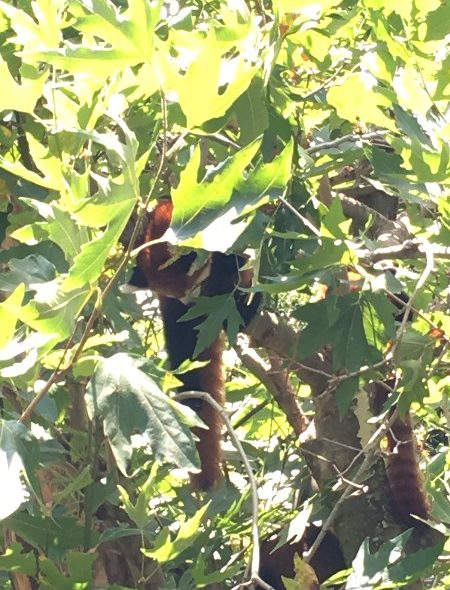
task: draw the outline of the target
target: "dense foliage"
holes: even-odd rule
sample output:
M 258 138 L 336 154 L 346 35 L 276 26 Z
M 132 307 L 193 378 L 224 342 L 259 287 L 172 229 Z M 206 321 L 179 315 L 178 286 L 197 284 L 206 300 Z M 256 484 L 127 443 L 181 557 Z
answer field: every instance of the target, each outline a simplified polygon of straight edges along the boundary
M 439 0 L 316 0 L 169 2 L 141 0 L 19 0 L 0 3 L 0 403 L 0 516 L 4 533 L 0 569 L 5 589 L 232 588 L 242 580 L 256 540 L 284 527 L 280 542 L 302 535 L 307 522 L 325 521 L 337 534 L 350 567 L 339 579 L 344 588 L 394 588 L 424 578 L 427 587 L 450 588 L 448 534 L 450 527 L 448 430 L 450 423 L 449 391 L 450 127 L 448 121 L 450 7 Z M 225 437 L 227 483 L 211 494 L 193 494 L 188 473 L 199 465 L 190 427 L 197 417 L 173 399 L 177 376 L 168 371 L 157 304 L 151 293 L 128 294 L 122 289 L 133 268 L 140 223 L 157 197 L 170 193 L 175 205 L 171 239 L 174 245 L 199 252 L 249 252 L 255 273 L 253 290 L 264 293 L 264 310 L 246 340 L 238 336 L 240 320 L 231 296 L 197 300 L 194 313 L 207 316 L 199 332 L 199 348 L 213 341 L 225 320 L 232 349 L 227 356 L 227 410 L 258 485 L 258 528 L 252 509 L 249 476 L 229 437 Z M 380 446 L 393 402 L 402 416 L 411 408 L 417 428 L 421 465 L 432 508 L 434 538 L 421 548 L 408 545 L 409 533 L 392 515 Z M 388 405 L 369 409 L 365 389 L 390 378 Z M 297 580 L 284 583 L 290 589 L 313 588 L 307 567 L 297 562 Z

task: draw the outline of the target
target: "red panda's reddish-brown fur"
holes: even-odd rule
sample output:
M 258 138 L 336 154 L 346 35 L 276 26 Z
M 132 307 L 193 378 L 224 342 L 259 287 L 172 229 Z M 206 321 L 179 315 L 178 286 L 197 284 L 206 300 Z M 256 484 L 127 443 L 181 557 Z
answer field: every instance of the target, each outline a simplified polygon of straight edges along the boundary
M 387 436 L 389 454 L 387 468 L 387 475 L 395 505 L 396 511 L 404 523 L 410 526 L 418 526 L 420 522 L 410 515 L 415 515 L 425 520 L 430 517 L 430 503 L 427 497 L 424 486 L 424 479 L 419 467 L 416 440 L 411 414 L 409 412 L 403 417 L 397 416 L 389 430 Z
M 197 328 L 201 320 L 183 320 L 182 316 L 189 310 L 190 298 L 199 293 L 208 297 L 231 293 L 246 326 L 258 309 L 260 296 L 248 305 L 245 296 L 237 287 L 250 287 L 252 279 L 252 271 L 240 269 L 246 263 L 243 257 L 233 254 L 211 253 L 201 265 L 195 266 L 196 253 L 174 255 L 168 243 L 163 241 L 151 243 L 162 238 L 171 225 L 173 209 L 171 198 L 162 198 L 148 216 L 148 222 L 142 236 L 142 244 L 150 244 L 141 250 L 138 256 L 137 265 L 145 279 L 145 285 L 158 296 L 169 360 L 172 369 L 176 369 L 181 363 L 192 358 L 197 342 Z M 223 423 L 218 412 L 209 404 L 194 399 L 187 404 L 195 409 L 208 428 L 195 428 L 194 431 L 198 438 L 197 448 L 200 456 L 201 472 L 192 476 L 194 488 L 205 490 L 215 485 L 222 477 L 221 431 Z M 181 374 L 179 378 L 183 382 L 180 391 L 198 390 L 208 392 L 219 405 L 224 405 L 224 374 L 223 363 L 224 337 L 221 332 L 214 342 L 199 354 L 198 361 L 207 361 L 206 365 Z
M 193 258 L 182 254 L 179 258 L 173 257 L 168 242 L 157 242 L 146 247 L 139 253 L 137 263 L 145 276 L 148 285 L 159 297 L 164 296 L 181 299 L 187 295 L 197 286 L 210 263 L 209 259 L 200 267 L 190 272 L 190 266 Z M 143 235 L 143 243 L 149 243 L 162 238 L 170 226 L 173 212 L 173 203 L 168 197 L 159 200 L 156 206 L 151 212 L 148 219 L 148 223 Z

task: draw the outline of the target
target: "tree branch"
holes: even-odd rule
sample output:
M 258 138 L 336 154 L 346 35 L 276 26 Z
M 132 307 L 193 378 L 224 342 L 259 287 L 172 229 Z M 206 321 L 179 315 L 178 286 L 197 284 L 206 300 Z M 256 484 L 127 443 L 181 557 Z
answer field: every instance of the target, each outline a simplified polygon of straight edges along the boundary
M 289 371 L 283 367 L 280 357 L 275 353 L 270 354 L 270 364 L 261 358 L 254 349 L 250 347 L 248 338 L 245 334 L 240 334 L 235 347 L 239 357 L 246 368 L 257 377 L 260 382 L 266 387 L 285 414 L 288 421 L 297 435 L 299 435 L 305 431 L 309 423 L 300 406 L 297 401 L 295 393 L 289 380 Z
M 378 131 L 362 134 L 357 135 L 355 134 L 349 134 L 340 138 L 328 142 L 324 142 L 318 145 L 309 148 L 305 150 L 310 155 L 320 151 L 333 148 L 338 147 L 344 143 L 349 142 L 355 143 L 359 141 L 363 141 L 383 137 L 390 132 L 386 130 L 382 130 Z
M 358 258 L 368 264 L 372 264 L 383 260 L 400 259 L 409 259 L 426 258 L 427 251 L 432 254 L 434 258 L 450 259 L 450 247 L 447 247 L 432 243 L 426 244 L 418 240 L 411 239 L 397 245 L 379 248 L 371 251 L 367 250 L 357 251 Z

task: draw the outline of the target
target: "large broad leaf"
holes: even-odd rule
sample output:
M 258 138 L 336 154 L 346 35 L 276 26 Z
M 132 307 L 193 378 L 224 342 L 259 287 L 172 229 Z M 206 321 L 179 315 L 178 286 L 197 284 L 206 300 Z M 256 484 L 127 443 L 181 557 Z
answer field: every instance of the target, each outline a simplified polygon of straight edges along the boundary
M 32 246 L 50 240 L 55 244 L 59 246 L 64 253 L 67 262 L 72 261 L 80 252 L 82 245 L 88 241 L 90 234 L 88 229 L 81 226 L 68 214 L 55 205 L 53 206 L 48 205 L 47 207 L 52 210 L 52 215 L 49 221 L 40 221 L 27 225 L 21 227 L 10 234 L 13 238 L 23 243 Z
M 348 579 L 346 587 L 347 590 L 358 590 L 362 588 L 383 587 L 396 587 L 403 582 L 411 582 L 421 577 L 434 562 L 442 549 L 445 540 L 427 548 L 405 556 L 405 547 L 411 535 L 411 529 L 383 544 L 377 551 L 372 552 L 368 538 L 364 541 L 352 563 L 353 571 Z
M 62 287 L 66 291 L 78 288 L 95 281 L 101 273 L 106 260 L 111 250 L 118 241 L 134 208 L 135 203 L 139 193 L 139 175 L 147 158 L 147 152 L 136 162 L 136 157 L 138 146 L 136 138 L 122 120 L 115 119 L 125 138 L 124 144 L 113 134 L 99 134 L 95 132 L 83 134 L 104 146 L 112 158 L 119 161 L 122 166 L 122 175 L 120 183 L 115 183 L 105 180 L 102 184 L 98 194 L 92 199 L 85 199 L 79 202 L 72 213 L 84 223 L 91 224 L 95 227 L 106 224 L 106 228 L 101 235 L 83 245 Z
M 370 351 L 364 329 L 362 314 L 357 295 L 350 295 L 338 299 L 339 317 L 335 323 L 332 334 L 333 352 L 333 361 L 334 369 L 337 370 L 344 368 L 351 372 L 359 370 L 365 364 L 370 360 Z
M 20 319 L 25 323 L 36 330 L 46 334 L 53 334 L 57 340 L 61 340 L 70 336 L 76 319 L 91 293 L 89 289 L 82 287 L 77 289 L 62 291 L 62 284 L 61 278 L 57 280 L 35 286 L 37 291 L 34 300 L 21 310 Z
M 91 39 L 92 35 L 103 40 L 108 46 L 101 44 L 88 47 L 75 45 L 67 43 L 65 47 L 58 47 L 58 43 L 48 42 L 44 37 L 34 44 L 25 45 L 22 57 L 29 62 L 44 62 L 73 73 L 90 74 L 101 80 L 128 67 L 142 63 L 151 59 L 154 36 L 153 31 L 160 17 L 160 3 L 140 2 L 136 0 L 129 1 L 129 9 L 121 13 L 109 0 L 94 0 L 90 2 L 81 1 L 72 3 L 71 10 L 76 19 L 72 25 Z
M 83 47 L 74 49 L 68 48 L 52 50 L 31 51 L 23 54 L 23 58 L 36 63 L 42 62 L 51 64 L 55 67 L 66 70 L 72 73 L 89 74 L 101 80 L 106 78 L 118 71 L 142 62 L 142 56 L 132 55 L 118 50 L 106 48 L 96 48 L 92 49 Z
M 0 167 L 6 171 L 33 184 L 44 188 L 58 190 L 59 186 L 57 182 L 56 185 L 51 178 L 44 178 L 38 174 L 28 169 L 18 161 L 10 161 L 0 155 Z
M 8 272 L 0 273 L 0 289 L 9 292 L 16 288 L 21 282 L 27 290 L 33 289 L 33 285 L 37 283 L 42 283 L 55 279 L 55 266 L 42 256 L 32 254 L 22 259 L 16 259 L 12 258 L 9 263 L 9 267 Z
M 8 345 L 0 349 L 0 376 L 6 378 L 12 378 L 25 374 L 34 368 L 40 357 L 53 347 L 55 343 L 60 339 L 53 334 L 45 334 L 37 332 L 33 332 L 24 338 L 13 338 Z
M 256 66 L 245 52 L 238 52 L 235 56 L 229 57 L 230 44 L 222 42 L 215 28 L 210 28 L 206 35 L 202 33 L 171 30 L 168 42 L 157 55 L 158 62 L 164 89 L 168 92 L 175 92 L 179 103 L 186 117 L 188 128 L 198 127 L 207 121 L 222 116 L 241 94 L 246 91 L 258 70 Z M 254 33 L 251 29 L 247 41 L 255 41 Z
M 129 216 L 133 208 L 134 201 L 131 203 L 127 203 L 122 207 L 116 210 L 122 215 L 107 227 L 101 236 L 89 242 L 83 246 L 79 255 L 75 257 L 74 263 L 67 278 L 65 280 L 61 287 L 63 291 L 68 292 L 78 289 L 95 281 L 100 275 L 106 260 L 112 248 L 118 241 L 124 229 Z
M 246 145 L 260 136 L 267 128 L 269 124 L 269 119 L 263 82 L 261 78 L 254 78 L 247 91 L 240 96 L 236 102 L 233 109 L 238 120 L 240 132 L 239 138 L 242 145 Z
M 66 556 L 66 562 L 63 574 L 54 562 L 46 557 L 41 557 L 39 561 L 40 575 L 40 590 L 54 590 L 56 587 L 59 590 L 72 590 L 75 588 L 85 588 L 89 587 L 92 580 L 92 569 L 93 563 L 97 558 L 96 553 L 85 553 L 78 551 L 70 551 Z
M 46 555 L 51 559 L 62 559 L 69 549 L 75 549 L 83 546 L 86 541 L 86 529 L 84 525 L 79 524 L 75 518 L 64 516 L 54 513 L 48 517 L 38 514 L 33 515 L 23 511 L 10 516 L 4 523 L 6 527 L 12 530 L 28 543 L 34 547 L 43 549 Z M 90 531 L 92 543 L 94 546 L 99 536 L 95 530 Z
M 296 309 L 293 314 L 295 318 L 301 320 L 307 324 L 305 328 L 303 328 L 297 344 L 297 353 L 299 358 L 303 359 L 318 351 L 325 345 L 330 343 L 332 326 L 336 319 L 336 297 L 330 296 L 325 299 L 312 303 L 308 303 Z
M 172 193 L 174 205 L 174 214 L 171 227 L 176 239 L 191 247 L 202 248 L 211 251 L 225 252 L 230 249 L 247 227 L 248 222 L 238 217 L 259 203 L 263 197 L 269 196 L 274 198 L 282 194 L 290 178 L 293 146 L 290 142 L 279 155 L 270 163 L 261 162 L 243 176 L 260 147 L 260 140 L 253 142 L 230 157 L 216 170 L 198 182 L 197 178 L 200 162 L 200 152 L 197 148 L 181 176 L 180 184 Z
M 0 9 L 10 21 L 10 26 L 16 32 L 16 37 L 12 37 L 11 40 L 21 46 L 35 50 L 41 47 L 58 47 L 62 36 L 61 29 L 63 22 L 63 16 L 66 7 L 64 0 L 56 0 L 52 2 L 37 1 L 31 5 L 34 13 L 33 17 L 22 10 L 15 7 L 13 3 L 0 1 Z
M 14 543 L 9 545 L 4 554 L 0 556 L 0 570 L 10 572 L 20 573 L 32 576 L 35 575 L 37 567 L 36 558 L 35 554 L 31 551 L 27 553 L 24 550 L 23 546 L 19 543 Z
M 193 438 L 181 415 L 176 403 L 163 393 L 155 381 L 142 371 L 143 361 L 132 357 L 124 353 L 120 353 L 101 361 L 87 391 L 87 405 L 90 416 L 103 420 L 105 434 L 109 440 L 119 468 L 125 474 L 133 451 L 131 436 L 137 433 L 142 433 L 156 459 L 162 462 L 171 462 L 182 468 L 192 470 L 197 468 L 196 453 Z
M 84 34 L 102 39 L 115 49 L 120 49 L 126 54 L 138 57 L 142 61 L 150 59 L 154 36 L 153 30 L 160 17 L 161 2 L 142 2 L 138 0 L 130 0 L 128 4 L 129 8 L 121 14 L 113 2 L 106 0 L 93 0 L 89 2 L 82 0 L 71 4 L 71 12 L 77 18 L 73 26 Z

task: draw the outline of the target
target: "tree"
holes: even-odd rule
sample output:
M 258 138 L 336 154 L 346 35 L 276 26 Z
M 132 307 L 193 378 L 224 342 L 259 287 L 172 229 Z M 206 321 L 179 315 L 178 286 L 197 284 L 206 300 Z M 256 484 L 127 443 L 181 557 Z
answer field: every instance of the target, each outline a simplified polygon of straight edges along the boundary
M 307 522 L 323 521 L 317 539 L 303 560 L 296 559 L 296 580 L 284 581 L 287 588 L 313 588 L 315 581 L 306 563 L 317 566 L 322 537 L 334 531 L 349 569 L 338 578 L 345 588 L 418 587 L 448 587 L 448 549 L 444 544 L 450 520 L 448 465 L 449 377 L 448 262 L 450 250 L 448 87 L 448 7 L 440 2 L 405 1 L 395 8 L 383 1 L 255 2 L 171 2 L 89 0 L 1 2 L 0 188 L 1 250 L 0 296 L 1 470 L 0 513 L 4 536 L 0 564 L 5 588 L 228 588 L 257 577 L 258 541 L 277 530 L 282 544 L 302 536 Z M 168 394 L 176 388 L 176 378 L 166 368 L 160 322 L 151 292 L 131 297 L 119 288 L 130 277 L 140 226 L 157 197 L 170 192 L 175 203 L 172 238 L 175 246 L 205 253 L 251 250 L 256 291 L 264 293 L 265 305 L 246 336 L 238 335 L 232 307 L 225 305 L 199 330 L 203 345 L 215 339 L 221 319 L 228 320 L 230 345 L 238 354 L 228 358 L 228 411 L 252 471 L 243 470 L 241 454 L 227 453 L 228 484 L 208 495 L 192 494 L 187 474 L 199 465 L 190 428 L 197 418 Z M 430 526 L 400 519 L 384 466 L 411 460 L 411 415 L 421 444 L 417 456 L 432 505 Z M 258 514 L 251 514 L 249 483 L 259 488 Z M 407 427 L 406 441 L 394 426 L 399 419 Z M 253 550 L 252 573 L 243 575 Z

